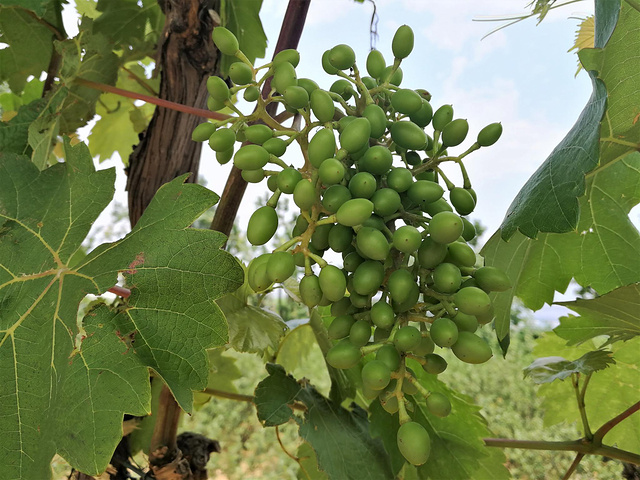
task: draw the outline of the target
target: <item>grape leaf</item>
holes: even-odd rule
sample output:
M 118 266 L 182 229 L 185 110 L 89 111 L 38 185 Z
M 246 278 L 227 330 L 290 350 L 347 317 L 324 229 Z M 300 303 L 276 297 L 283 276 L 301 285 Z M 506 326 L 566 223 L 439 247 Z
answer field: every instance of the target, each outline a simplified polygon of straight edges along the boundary
M 611 347 L 616 364 L 614 368 L 610 368 L 594 373 L 590 380 L 585 397 L 586 413 L 593 432 L 605 423 L 624 411 L 639 400 L 640 392 L 640 338 L 636 337 L 626 342 L 616 342 Z M 577 405 L 574 388 L 569 382 L 552 382 L 540 386 L 538 394 L 543 397 L 544 419 L 545 427 L 563 422 L 571 423 L 579 422 L 580 416 Z M 565 340 L 554 334 L 547 334 L 537 340 L 534 352 L 536 356 L 560 355 L 566 358 L 575 358 L 595 349 L 596 345 L 590 339 L 581 345 L 567 346 Z M 604 438 L 604 442 L 609 445 L 615 445 L 621 449 L 640 453 L 640 417 L 636 414 L 625 420 L 611 430 Z
M 555 356 L 538 358 L 523 370 L 525 378 L 529 377 L 536 384 L 549 383 L 555 380 L 564 380 L 572 374 L 577 373 L 588 375 L 589 374 L 607 368 L 611 363 L 615 364 L 615 360 L 611 356 L 611 352 L 600 350 L 595 350 L 586 353 L 579 358 L 573 361 L 569 361 L 562 357 Z
M 31 157 L 32 161 L 38 168 L 42 170 L 49 164 L 54 163 L 53 152 L 55 148 L 60 127 L 61 111 L 63 109 L 69 93 L 68 89 L 64 87 L 57 90 L 45 98 L 46 102 L 43 109 L 35 120 L 28 126 L 28 138 L 29 144 L 33 151 Z
M 392 477 L 389 459 L 380 441 L 371 437 L 366 412 L 355 404 L 348 410 L 319 394 L 314 387 L 306 383 L 298 382 L 278 365 L 268 364 L 267 369 L 270 375 L 260 383 L 255 393 L 255 401 L 261 421 L 266 424 L 281 424 L 292 418 L 298 423 L 300 436 L 312 446 L 317 455 L 319 468 L 327 474 L 329 478 L 344 479 L 387 479 Z M 302 417 L 293 414 L 291 406 L 295 402 L 299 402 L 307 408 Z
M 234 33 L 238 39 L 240 49 L 252 63 L 257 58 L 263 58 L 267 47 L 267 39 L 260 20 L 259 14 L 262 4 L 262 0 L 243 0 L 242 2 L 232 1 L 228 1 L 224 2 L 224 6 L 222 22 L 224 26 Z M 230 65 L 238 60 L 236 57 L 223 55 L 221 66 L 222 73 L 226 75 Z
M 121 49 L 134 44 L 142 42 L 148 34 L 150 27 L 155 27 L 163 14 L 157 1 L 149 0 L 142 1 L 134 0 L 100 0 L 96 8 L 101 14 L 95 19 L 94 32 L 102 34 L 112 42 L 116 48 Z
M 33 78 L 25 84 L 23 92 L 19 95 L 11 92 L 0 93 L 0 110 L 2 114 L 2 120 L 7 121 L 10 119 L 6 117 L 12 112 L 16 112 L 21 107 L 41 98 L 42 96 L 44 82 L 37 78 Z
M 30 154 L 31 150 L 28 143 L 28 135 L 29 127 L 38 117 L 47 103 L 45 99 L 37 99 L 30 103 L 19 107 L 16 115 L 7 122 L 0 123 L 0 151 L 7 153 L 24 154 Z
M 560 325 L 554 329 L 555 333 L 572 344 L 580 343 L 600 335 L 607 335 L 611 337 L 610 341 L 625 340 L 640 334 L 640 284 L 635 284 L 622 287 L 602 296 L 591 299 L 581 299 L 571 302 L 558 302 L 557 304 L 564 306 L 580 314 L 580 317 L 568 316 L 560 318 Z
M 21 7 L 25 9 L 33 11 L 37 16 L 42 17 L 47 10 L 47 8 L 51 2 L 51 0 L 0 0 L 0 6 L 8 7 L 15 6 Z
M 254 293 L 249 286 L 245 278 L 244 284 L 234 292 L 216 300 L 218 304 L 226 316 L 229 330 L 229 344 L 236 350 L 240 352 L 263 353 L 270 349 L 275 352 L 288 327 L 280 316 L 268 310 L 258 307 L 249 304 L 249 299 Z
M 146 415 L 149 411 L 149 369 L 153 369 L 169 386 L 180 405 L 187 411 L 191 410 L 192 390 L 203 390 L 207 380 L 207 348 L 227 342 L 226 321 L 213 300 L 240 285 L 241 273 L 236 261 L 220 248 L 226 240 L 221 233 L 189 229 L 190 224 L 218 199 L 215 194 L 197 185 L 185 184 L 183 176 L 162 187 L 135 228 L 124 239 L 98 247 L 74 266 L 69 265 L 94 221 L 113 197 L 115 174 L 113 169 L 96 172 L 87 147 L 83 143 L 72 148 L 67 138 L 64 149 L 66 161 L 40 172 L 28 158 L 10 154 L 0 155 L 0 291 L 0 365 L 0 383 L 6 387 L 0 399 L 0 470 L 6 478 L 50 478 L 49 460 L 58 452 L 77 469 L 96 476 L 105 469 L 122 434 L 122 414 Z M 77 317 L 78 307 L 85 294 L 100 294 L 115 284 L 119 271 L 123 274 L 132 294 L 124 304 L 112 308 L 102 303 L 96 306 L 79 322 Z
M 435 376 L 427 373 L 415 362 L 411 361 L 407 364 L 413 370 L 420 382 L 428 391 L 441 393 L 447 396 L 452 406 L 452 413 L 444 418 L 436 417 L 428 411 L 424 398 L 413 396 L 414 411 L 410 414 L 413 420 L 424 426 L 428 431 L 431 441 L 431 453 L 426 463 L 418 468 L 419 478 L 444 478 L 448 480 L 487 479 L 498 479 L 509 478 L 509 474 L 504 466 L 505 460 L 504 453 L 500 450 L 484 446 L 483 438 L 491 435 L 484 419 L 479 413 L 480 408 L 474 405 L 470 398 L 449 388 Z M 371 407 L 372 432 L 381 437 L 392 459 L 395 472 L 402 467 L 403 459 L 397 447 L 396 436 L 399 426 L 397 414 L 390 415 L 374 402 Z
M 318 469 L 317 455 L 313 449 L 307 442 L 303 442 L 298 448 L 296 455 L 300 468 L 297 477 L 300 480 L 329 480 L 325 472 Z
M 13 92 L 18 93 L 22 91 L 29 76 L 39 77 L 42 71 L 47 69 L 53 49 L 53 42 L 54 34 L 44 23 L 39 21 L 22 8 L 0 7 L 0 42 L 8 44 L 7 48 L 0 50 L 0 82 L 6 81 Z
M 232 393 L 238 393 L 234 383 L 238 379 L 242 378 L 243 374 L 239 368 L 235 365 L 236 359 L 223 354 L 227 350 L 223 347 L 208 349 L 209 369 L 209 374 L 206 388 L 219 390 Z M 194 392 L 194 407 L 198 409 L 211 399 L 211 395 L 206 393 Z
M 287 374 L 283 368 L 279 365 L 267 363 L 266 368 L 269 375 L 258 384 L 255 391 L 255 402 L 258 418 L 264 426 L 275 426 L 284 424 L 291 419 L 293 415 L 293 411 L 290 405 L 294 403 L 302 388 L 293 376 Z
M 147 103 L 136 107 L 135 100 L 109 93 L 103 93 L 96 107 L 96 112 L 100 117 L 93 127 L 88 138 L 91 152 L 102 161 L 111 157 L 116 151 L 126 165 L 135 145 L 139 142 L 139 133 L 143 131 L 150 120 L 155 108 L 152 104 Z M 126 69 L 119 69 L 116 87 L 139 93 L 150 94 L 136 80 L 141 77 L 149 86 L 157 91 L 159 79 L 146 79 L 143 66 L 136 62 L 125 65 Z

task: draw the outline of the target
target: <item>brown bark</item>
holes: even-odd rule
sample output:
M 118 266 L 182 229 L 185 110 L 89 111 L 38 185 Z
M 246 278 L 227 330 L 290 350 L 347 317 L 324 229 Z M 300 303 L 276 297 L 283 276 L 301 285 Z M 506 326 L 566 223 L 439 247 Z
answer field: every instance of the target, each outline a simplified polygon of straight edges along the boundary
M 210 75 L 218 73 L 218 53 L 211 40 L 212 20 L 208 8 L 219 9 L 219 2 L 202 0 L 160 0 L 160 4 L 166 16 L 157 57 L 157 68 L 161 71 L 160 97 L 181 104 L 205 108 L 207 99 L 206 80 Z M 129 160 L 127 187 L 129 200 L 129 215 L 132 226 L 136 223 L 160 186 L 185 173 L 190 172 L 189 182 L 197 182 L 201 144 L 191 140 L 191 131 L 202 121 L 196 116 L 158 107 L 147 129 L 141 136 L 141 140 L 132 153 Z

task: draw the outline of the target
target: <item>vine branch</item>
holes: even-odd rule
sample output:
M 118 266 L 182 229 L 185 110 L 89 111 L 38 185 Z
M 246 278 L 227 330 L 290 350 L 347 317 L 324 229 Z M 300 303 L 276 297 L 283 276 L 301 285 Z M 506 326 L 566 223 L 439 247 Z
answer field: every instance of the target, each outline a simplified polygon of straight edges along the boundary
M 593 436 L 594 443 L 600 443 L 605 435 L 612 429 L 621 422 L 630 416 L 634 413 L 640 410 L 640 401 L 639 401 L 617 416 L 610 420 L 604 424 L 597 430 Z

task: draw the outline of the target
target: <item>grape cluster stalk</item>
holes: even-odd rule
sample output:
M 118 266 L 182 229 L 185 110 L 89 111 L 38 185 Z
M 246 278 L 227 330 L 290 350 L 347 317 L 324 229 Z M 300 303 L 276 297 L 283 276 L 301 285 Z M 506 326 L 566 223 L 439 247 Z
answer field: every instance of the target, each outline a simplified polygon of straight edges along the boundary
M 495 318 L 488 293 L 510 289 L 510 282 L 502 270 L 484 264 L 469 243 L 477 236 L 474 225 L 466 219 L 478 202 L 462 160 L 474 151 L 494 144 L 502 134 L 501 123 L 493 123 L 480 130 L 475 141 L 458 155 L 448 152 L 466 141 L 469 129 L 467 120 L 455 117 L 452 105 L 445 104 L 434 110 L 428 90 L 403 88 L 401 64 L 414 48 L 414 35 L 410 26 L 402 25 L 392 39 L 393 64 L 388 65 L 379 50 L 371 50 L 366 59 L 366 77 L 361 74 L 353 49 L 343 43 L 325 51 L 321 60 L 324 71 L 339 78 L 326 91 L 310 78 L 297 78 L 296 69 L 300 58 L 297 50 L 283 50 L 271 62 L 256 68 L 243 54 L 233 33 L 221 26 L 213 29 L 213 41 L 222 53 L 238 58 L 228 71 L 231 85 L 215 75 L 208 79 L 208 108 L 215 112 L 227 107 L 238 114 L 222 121 L 201 123 L 193 132 L 194 141 L 207 141 L 222 165 L 232 160 L 248 183 L 266 182 L 272 196 L 251 215 L 246 232 L 249 243 L 262 246 L 271 240 L 278 227 L 278 202 L 283 195 L 291 196 L 300 211 L 288 241 L 251 261 L 246 272 L 251 289 L 260 293 L 303 272 L 299 287 L 301 301 L 310 308 L 329 305 L 333 318 L 327 333 L 333 344 L 326 354 L 326 362 L 334 368 L 349 369 L 360 364 L 364 395 L 398 417 L 397 441 L 400 452 L 411 465 L 423 465 L 429 457 L 430 441 L 427 430 L 412 418 L 412 396 L 424 396 L 429 413 L 443 418 L 452 411 L 448 396 L 425 389 L 406 362 L 413 358 L 428 374 L 437 375 L 446 370 L 448 364 L 435 348 L 450 349 L 459 360 L 473 364 L 485 363 L 492 355 L 491 347 L 475 331 Z M 272 102 L 282 103 L 285 109 L 301 120 L 298 128 L 285 127 L 264 110 Z M 305 161 L 299 168 L 289 165 L 281 158 L 295 141 Z M 455 164 L 461 171 L 462 185 L 455 185 L 441 169 L 444 163 Z M 252 114 L 244 115 L 233 102 L 239 95 L 256 106 Z M 330 250 L 342 256 L 342 266 L 329 264 L 322 256 Z M 269 78 L 272 90 L 264 99 L 259 92 Z

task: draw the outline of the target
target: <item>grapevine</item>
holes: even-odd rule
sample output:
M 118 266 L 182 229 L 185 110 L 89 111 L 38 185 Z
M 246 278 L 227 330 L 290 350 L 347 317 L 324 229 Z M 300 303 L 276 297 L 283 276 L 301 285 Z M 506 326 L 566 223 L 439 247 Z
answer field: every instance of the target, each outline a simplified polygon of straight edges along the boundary
M 329 306 L 333 319 L 327 330 L 333 344 L 326 354 L 327 363 L 337 369 L 350 369 L 362 362 L 361 376 L 365 396 L 392 414 L 399 413 L 398 449 L 413 466 L 426 463 L 431 445 L 426 429 L 411 418 L 414 396 L 424 396 L 429 413 L 443 418 L 451 412 L 451 403 L 445 395 L 425 389 L 406 362 L 412 358 L 429 374 L 439 375 L 448 365 L 435 347 L 450 349 L 459 360 L 473 364 L 485 363 L 492 355 L 491 347 L 475 331 L 494 319 L 489 293 L 510 289 L 508 277 L 498 268 L 487 267 L 469 244 L 476 236 L 473 224 L 465 217 L 474 211 L 477 200 L 463 161 L 471 152 L 496 143 L 502 132 L 501 123 L 492 123 L 479 131 L 476 141 L 456 155 L 449 151 L 467 141 L 469 126 L 465 119 L 455 117 L 453 106 L 445 104 L 434 110 L 428 90 L 403 88 L 401 63 L 413 50 L 414 36 L 409 25 L 399 27 L 392 41 L 393 63 L 388 66 L 381 52 L 373 49 L 366 58 L 366 76 L 357 66 L 355 52 L 347 45 L 340 44 L 326 51 L 321 59 L 324 71 L 339 78 L 326 90 L 310 79 L 297 77 L 298 51 L 282 50 L 270 63 L 256 68 L 239 49 L 235 35 L 223 27 L 214 28 L 213 39 L 220 51 L 239 60 L 228 69 L 231 86 L 217 76 L 208 79 L 209 110 L 232 109 L 237 115 L 218 121 L 202 123 L 193 131 L 193 140 L 209 143 L 221 165 L 232 160 L 248 183 L 266 182 L 272 197 L 252 214 L 247 227 L 247 240 L 254 245 L 264 245 L 272 239 L 278 227 L 278 204 L 283 195 L 291 196 L 300 211 L 289 241 L 254 259 L 246 269 L 250 288 L 259 293 L 300 273 L 300 298 L 307 307 Z M 266 106 L 276 101 L 298 119 L 288 128 L 266 113 Z M 282 157 L 296 142 L 305 162 L 297 167 L 286 163 Z M 245 115 L 234 105 L 233 98 L 239 96 L 256 105 L 252 113 Z M 460 170 L 462 185 L 454 185 L 442 168 L 450 163 Z M 271 91 L 263 98 L 259 92 L 270 78 Z

